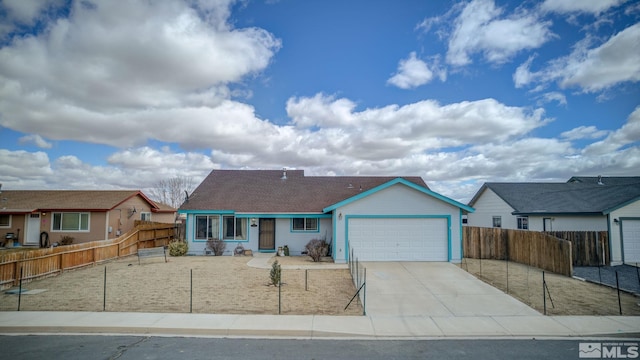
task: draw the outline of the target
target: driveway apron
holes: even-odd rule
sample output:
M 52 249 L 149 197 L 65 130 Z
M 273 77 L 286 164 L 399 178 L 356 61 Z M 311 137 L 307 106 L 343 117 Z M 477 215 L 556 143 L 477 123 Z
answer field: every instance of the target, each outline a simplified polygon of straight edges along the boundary
M 381 316 L 430 316 L 434 317 L 447 316 L 459 317 L 478 316 L 531 316 L 542 315 L 516 299 L 472 276 L 454 264 L 441 262 L 364 262 L 367 271 L 366 286 L 366 310 L 368 315 Z

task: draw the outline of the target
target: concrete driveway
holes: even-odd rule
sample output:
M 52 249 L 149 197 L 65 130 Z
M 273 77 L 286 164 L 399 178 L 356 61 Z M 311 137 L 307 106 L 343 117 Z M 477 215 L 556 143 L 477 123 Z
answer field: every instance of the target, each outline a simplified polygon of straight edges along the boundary
M 531 316 L 542 315 L 514 298 L 472 276 L 454 264 L 439 262 L 364 262 L 367 271 L 366 310 L 368 315 L 377 316 L 420 316 L 443 317 L 496 316 Z

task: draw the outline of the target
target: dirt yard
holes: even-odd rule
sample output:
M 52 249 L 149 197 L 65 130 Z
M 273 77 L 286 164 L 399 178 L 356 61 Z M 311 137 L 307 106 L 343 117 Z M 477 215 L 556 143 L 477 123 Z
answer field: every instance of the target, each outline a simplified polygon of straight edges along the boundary
M 545 279 L 548 290 L 546 301 L 548 315 L 620 315 L 617 291 L 608 287 L 560 275 L 545 272 Z M 464 259 L 460 267 L 486 282 L 518 299 L 533 308 L 542 313 L 544 309 L 542 270 L 513 262 L 508 262 L 508 279 L 507 275 L 507 265 L 506 261 L 490 260 Z M 622 315 L 640 316 L 640 298 L 628 293 L 621 292 L 621 299 Z
M 346 311 L 343 310 L 355 292 L 348 269 L 312 269 L 308 271 L 308 290 L 305 290 L 305 270 L 282 270 L 282 288 L 270 286 L 269 269 L 250 268 L 247 263 L 253 257 L 237 257 L 191 256 L 187 257 L 170 257 L 167 264 L 160 258 L 146 258 L 139 266 L 137 257 L 129 257 L 98 265 L 66 272 L 60 275 L 34 281 L 23 285 L 29 291 L 22 294 L 20 308 L 24 311 L 102 311 L 105 291 L 105 268 L 106 272 L 106 311 L 129 312 L 189 312 L 191 306 L 194 313 L 241 314 L 278 314 L 280 289 L 281 293 L 281 314 L 292 314 L 362 315 L 362 307 L 355 300 Z M 0 311 L 15 311 L 18 306 L 18 295 L 4 292 L 0 296 Z M 310 258 L 288 257 L 278 259 L 281 264 L 311 264 Z M 193 294 L 190 298 L 192 272 Z

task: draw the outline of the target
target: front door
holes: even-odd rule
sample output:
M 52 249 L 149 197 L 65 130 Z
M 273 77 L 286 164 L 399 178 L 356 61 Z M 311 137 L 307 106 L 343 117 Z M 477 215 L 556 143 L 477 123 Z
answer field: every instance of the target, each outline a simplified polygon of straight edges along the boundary
M 275 218 L 259 218 L 259 251 L 275 251 Z
M 552 231 L 552 219 L 550 218 L 543 218 L 543 231 L 549 232 Z
M 29 215 L 27 226 L 27 230 L 25 236 L 25 245 L 39 245 L 40 235 L 40 213 L 33 213 Z

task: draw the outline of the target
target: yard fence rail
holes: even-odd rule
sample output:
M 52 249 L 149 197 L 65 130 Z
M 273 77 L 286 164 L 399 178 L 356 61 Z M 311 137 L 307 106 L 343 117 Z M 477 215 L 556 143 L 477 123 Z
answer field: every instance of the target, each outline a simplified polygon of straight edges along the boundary
M 362 305 L 363 311 L 363 315 L 366 315 L 366 269 L 359 261 L 357 257 L 353 248 L 349 248 L 349 261 L 348 261 L 350 273 L 355 287 L 356 288 L 356 292 L 349 303 L 345 308 L 345 311 L 354 299 L 359 299 Z
M 175 228 L 173 224 L 139 222 L 135 228 L 115 239 L 95 241 L 85 243 L 9 253 L 0 255 L 0 290 L 19 285 L 20 280 L 29 281 L 61 273 L 65 271 L 99 263 L 121 257 L 136 254 L 139 248 L 148 248 L 168 245 L 170 241 L 174 239 Z
M 572 270 L 573 262 L 571 241 L 558 238 L 544 233 L 532 231 L 495 228 L 472 227 L 468 226 L 463 228 L 463 253 L 465 257 L 475 259 L 509 260 L 567 276 L 572 276 Z

